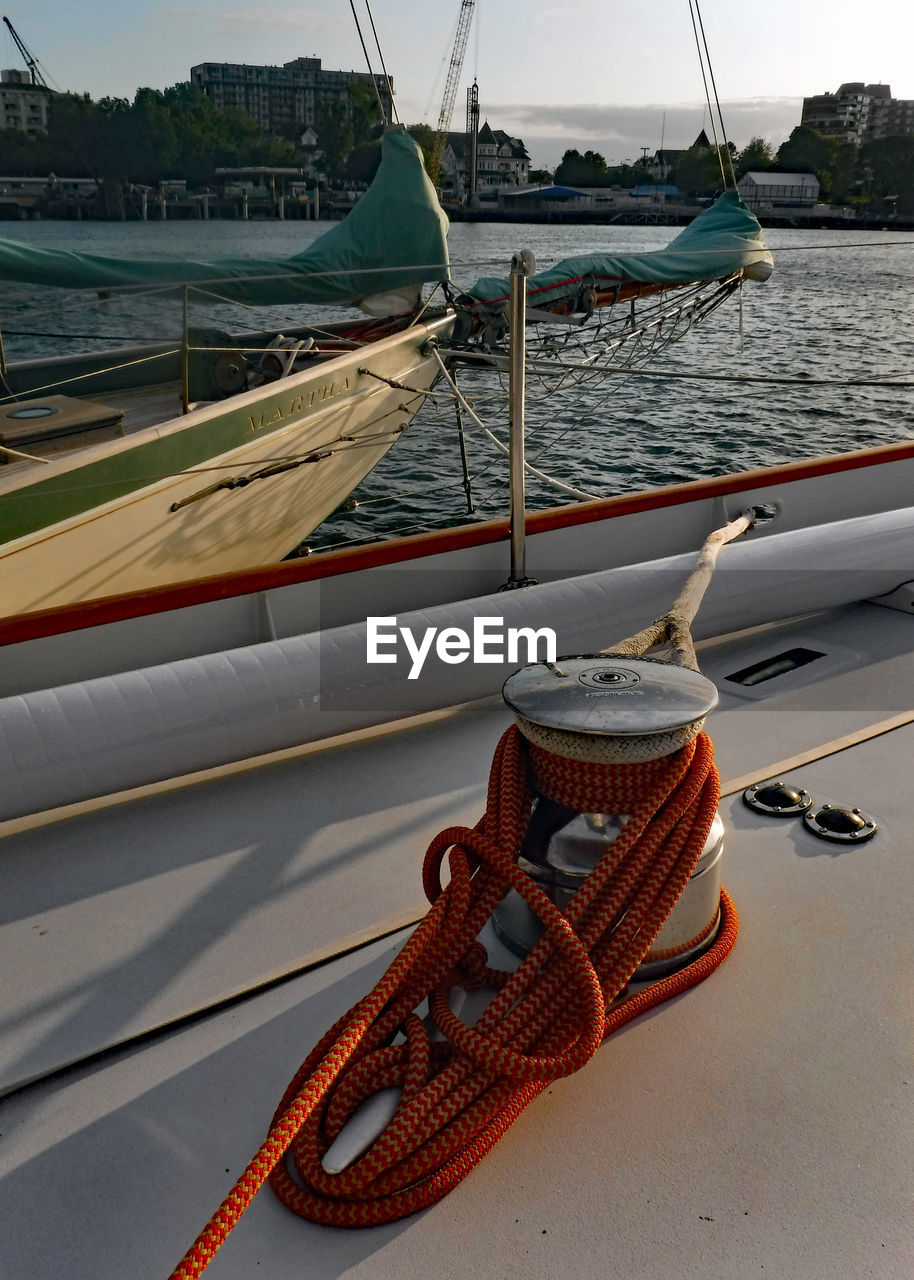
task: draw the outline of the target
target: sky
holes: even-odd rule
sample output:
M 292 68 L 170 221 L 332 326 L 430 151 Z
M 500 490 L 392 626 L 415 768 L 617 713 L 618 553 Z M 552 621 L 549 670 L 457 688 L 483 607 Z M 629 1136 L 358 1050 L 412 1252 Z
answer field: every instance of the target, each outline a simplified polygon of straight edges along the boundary
M 463 129 L 467 86 L 477 79 L 482 119 L 524 141 L 535 167 L 554 167 L 566 149 L 595 150 L 615 164 L 661 147 L 686 148 L 708 123 L 701 75 L 687 0 L 477 0 L 451 124 Z M 318 56 L 327 70 L 366 70 L 349 0 L 247 0 L 5 0 L 5 12 L 54 88 L 131 99 L 138 87 L 164 88 L 189 78 L 190 66 L 205 61 L 279 65 L 298 56 Z M 777 146 L 800 121 L 802 97 L 836 89 L 844 81 L 890 84 L 894 97 L 914 99 L 914 4 L 907 0 L 701 0 L 701 14 L 727 135 L 740 148 L 757 135 Z M 369 0 L 401 121 L 437 123 L 461 0 Z M 5 26 L 0 29 L 0 66 L 22 67 L 22 58 Z M 373 70 L 381 70 L 362 0 L 351 0 L 364 24 Z

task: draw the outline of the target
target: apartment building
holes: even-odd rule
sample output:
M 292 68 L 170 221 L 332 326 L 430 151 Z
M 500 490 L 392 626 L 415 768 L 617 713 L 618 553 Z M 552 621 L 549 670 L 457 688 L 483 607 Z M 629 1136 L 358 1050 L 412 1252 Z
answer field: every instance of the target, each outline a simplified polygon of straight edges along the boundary
M 892 99 L 890 85 L 848 82 L 841 85 L 836 93 L 827 93 L 804 98 L 801 123 L 825 136 L 839 138 L 857 145 L 865 141 L 914 132 L 914 100 Z
M 0 70 L 0 128 L 21 130 L 32 135 L 47 132 L 49 90 L 43 86 L 32 84 L 28 73 L 17 69 Z
M 260 66 L 243 64 L 213 63 L 199 64 L 191 68 L 191 78 L 221 110 L 232 106 L 242 108 L 270 135 L 290 138 L 316 125 L 320 103 L 347 102 L 349 87 L 359 84 L 371 85 L 374 78 L 388 121 L 392 113 L 391 90 L 383 76 L 372 76 L 365 72 L 324 70 L 318 57 L 299 57 L 280 66 Z

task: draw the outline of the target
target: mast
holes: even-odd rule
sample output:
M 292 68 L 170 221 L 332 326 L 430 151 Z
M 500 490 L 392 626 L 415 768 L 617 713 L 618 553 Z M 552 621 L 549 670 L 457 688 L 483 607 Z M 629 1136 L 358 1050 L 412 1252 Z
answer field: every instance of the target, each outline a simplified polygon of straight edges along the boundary
M 466 144 L 467 148 L 466 160 L 467 166 L 467 197 L 470 201 L 475 197 L 477 189 L 478 173 L 478 159 L 477 154 L 479 123 L 479 112 L 478 87 L 475 80 L 473 84 L 467 91 Z

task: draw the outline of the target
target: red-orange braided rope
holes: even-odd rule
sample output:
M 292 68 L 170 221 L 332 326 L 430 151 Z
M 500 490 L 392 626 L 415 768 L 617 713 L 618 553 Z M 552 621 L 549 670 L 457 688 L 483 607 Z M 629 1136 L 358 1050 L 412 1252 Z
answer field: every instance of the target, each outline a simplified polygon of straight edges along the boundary
M 736 938 L 737 918 L 726 892 L 721 894 L 721 926 L 712 949 L 680 972 L 609 1008 L 627 984 L 685 887 L 706 842 L 720 794 L 710 741 L 703 735 L 667 759 L 640 765 L 580 764 L 526 744 L 513 726 L 500 740 L 492 766 L 486 812 L 475 828 L 451 827 L 440 833 L 427 851 L 423 879 L 432 907 L 373 990 L 331 1028 L 305 1060 L 280 1102 L 264 1144 L 172 1275 L 183 1280 L 201 1273 L 266 1179 L 289 1209 L 313 1221 L 338 1226 L 370 1226 L 398 1219 L 436 1202 L 466 1176 L 527 1106 L 551 1081 L 581 1068 L 607 1036 L 644 1011 L 700 982 L 728 955 Z M 582 812 L 626 812 L 631 820 L 562 913 L 516 863 L 535 792 Z M 544 935 L 513 974 L 487 968 L 477 936 L 509 885 L 522 896 L 543 922 Z M 340 1174 L 326 1174 L 320 1160 L 360 1103 L 381 1088 L 399 1086 L 403 1095 L 393 1120 L 369 1150 Z M 448 992 L 454 984 L 470 989 L 489 983 L 498 992 L 475 1026 L 467 1026 L 449 1009 Z M 425 999 L 445 1042 L 432 1042 L 424 1023 L 414 1012 Z M 443 889 L 439 875 L 446 855 L 451 878 Z M 399 1030 L 406 1042 L 390 1043 Z

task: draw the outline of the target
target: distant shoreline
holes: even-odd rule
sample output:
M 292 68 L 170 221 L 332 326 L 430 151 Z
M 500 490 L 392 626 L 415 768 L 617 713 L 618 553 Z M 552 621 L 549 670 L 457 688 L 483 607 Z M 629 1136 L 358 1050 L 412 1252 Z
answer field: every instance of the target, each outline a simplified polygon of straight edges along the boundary
M 569 225 L 653 225 L 684 226 L 691 222 L 701 210 L 696 208 L 669 210 L 655 208 L 647 210 L 619 210 L 613 213 L 605 210 L 527 211 L 523 214 L 502 210 L 446 209 L 449 219 L 453 222 L 514 223 Z M 755 212 L 762 227 L 777 229 L 914 231 L 914 215 L 903 217 L 888 217 L 872 214 L 849 216 L 811 210 L 785 211 L 780 212 Z
M 527 209 L 523 213 L 494 207 L 473 209 L 463 206 L 444 207 L 450 222 L 571 226 L 578 225 L 662 226 L 681 227 L 691 222 L 701 211 L 702 206 L 672 205 L 648 205 L 644 208 L 556 209 Z M 762 228 L 780 229 L 914 232 L 914 215 L 888 216 L 873 213 L 845 214 L 825 207 L 818 209 L 792 209 L 755 211 Z M 126 218 L 94 216 L 85 208 L 59 213 L 30 210 L 30 216 L 15 215 L 0 202 L 0 226 L 37 222 L 86 222 L 119 224 L 145 221 L 130 211 Z M 169 206 L 168 221 L 181 225 L 201 221 L 197 208 L 189 203 Z M 229 204 L 222 204 L 214 199 L 207 221 L 242 221 Z M 322 221 L 341 220 L 349 210 L 327 203 Z M 260 225 L 284 220 L 263 211 L 253 212 L 248 220 Z M 285 221 L 309 220 L 297 206 L 285 206 Z M 161 220 L 150 216 L 149 222 Z

